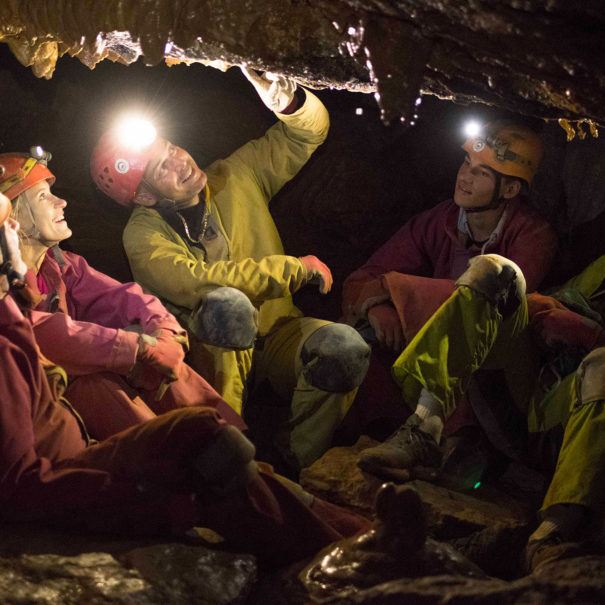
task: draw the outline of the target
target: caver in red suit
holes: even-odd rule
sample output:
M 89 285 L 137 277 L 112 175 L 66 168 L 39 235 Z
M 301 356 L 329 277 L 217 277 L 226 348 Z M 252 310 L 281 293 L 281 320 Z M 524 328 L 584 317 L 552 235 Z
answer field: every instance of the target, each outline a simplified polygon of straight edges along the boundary
M 236 548 L 258 554 L 280 564 L 301 558 L 342 537 L 368 528 L 369 521 L 299 491 L 298 495 L 268 469 L 253 461 L 253 447 L 238 430 L 226 424 L 212 408 L 194 407 L 172 411 L 89 446 L 84 427 L 62 395 L 66 374 L 47 360 L 43 368 L 30 323 L 9 295 L 0 301 L 0 503 L 3 521 L 38 522 L 55 527 L 136 535 L 178 534 L 193 526 L 211 527 Z
M 43 354 L 64 368 L 70 377 L 70 384 L 65 394 L 82 417 L 94 438 L 104 438 L 158 414 L 189 405 L 203 405 L 217 408 L 221 415 L 240 428 L 246 427 L 243 422 L 204 379 L 185 364 L 181 364 L 178 379 L 169 383 L 163 395 L 161 386 L 135 388 L 127 379 L 135 366 L 139 344 L 139 333 L 123 329 L 132 326 L 149 335 L 163 329 L 177 336 L 185 333 L 176 320 L 155 297 L 144 293 L 137 283 L 123 284 L 91 268 L 81 256 L 61 250 L 56 246 L 48 250 L 38 273 L 37 284 L 43 297 L 31 316 L 36 339 Z
M 68 397 L 85 422 L 93 438 L 102 439 L 161 413 L 191 405 L 203 405 L 217 408 L 223 417 L 240 428 L 246 426 L 204 379 L 183 363 L 186 340 L 185 332 L 157 298 L 145 294 L 136 283 L 123 284 L 91 268 L 81 256 L 60 250 L 58 243 L 72 236 L 64 215 L 66 202 L 50 190 L 55 178 L 46 165 L 50 156 L 40 148 L 32 148 L 29 154 L 13 153 L 0 154 L 0 189 L 12 202 L 12 215 L 20 224 L 21 255 L 28 268 L 28 282 L 39 302 L 31 316 L 37 342 L 46 357 L 65 368 L 70 378 Z
M 480 136 L 468 139 L 463 145 L 466 155 L 457 175 L 454 197 L 412 218 L 360 268 L 346 279 L 343 292 L 343 320 L 353 326 L 366 319 L 389 335 L 383 340 L 399 353 L 454 290 L 455 281 L 466 269 L 469 259 L 480 254 L 495 253 L 514 261 L 521 269 L 527 280 L 527 291 L 532 292 L 538 287 L 548 272 L 556 251 L 557 241 L 554 231 L 545 219 L 522 198 L 531 183 L 542 157 L 542 145 L 536 134 L 524 127 L 509 122 L 494 122 L 487 125 Z M 373 358 L 366 382 L 376 388 L 389 383 L 388 372 Z M 393 399 L 394 393 L 376 393 L 375 398 Z

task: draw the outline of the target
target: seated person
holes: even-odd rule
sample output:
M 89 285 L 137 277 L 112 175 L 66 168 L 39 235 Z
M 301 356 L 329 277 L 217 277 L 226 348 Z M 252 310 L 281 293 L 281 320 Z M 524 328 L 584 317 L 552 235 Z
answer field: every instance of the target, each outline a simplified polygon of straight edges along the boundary
M 20 274 L 27 269 L 20 257 L 17 235 L 18 224 L 7 216 L 10 205 L 6 197 L 0 194 L 0 271 L 9 275 L 0 275 L 0 500 L 3 522 L 33 522 L 52 527 L 128 535 L 173 537 L 195 526 L 208 527 L 222 534 L 231 548 L 251 552 L 278 566 L 310 555 L 336 539 L 368 528 L 368 520 L 318 499 L 272 473 L 271 468 L 254 461 L 254 448 L 238 429 L 225 423 L 212 408 L 196 407 L 170 411 L 93 445 L 87 438 L 85 428 L 64 397 L 66 373 L 40 355 L 30 323 L 8 291 L 10 282 L 21 300 L 27 299 Z
M 101 439 L 169 410 L 190 405 L 203 405 L 215 407 L 241 429 L 245 425 L 204 379 L 183 363 L 186 335 L 176 320 L 155 297 L 145 294 L 137 283 L 123 284 L 91 268 L 81 256 L 60 249 L 58 244 L 72 235 L 63 214 L 66 202 L 50 191 L 56 179 L 48 168 L 44 152 L 38 147 L 32 155 L 13 153 L 0 154 L 0 189 L 13 203 L 12 215 L 21 225 L 20 237 L 23 257 L 30 271 L 34 289 L 38 290 L 38 304 L 30 315 L 36 339 L 44 355 L 63 367 L 71 378 L 67 396 L 84 420 L 94 438 Z
M 556 250 L 556 236 L 548 222 L 526 202 L 526 198 L 542 157 L 542 145 L 538 136 L 526 127 L 512 122 L 496 121 L 485 125 L 481 136 L 467 139 L 462 146 L 465 156 L 457 175 L 453 198 L 413 217 L 344 282 L 342 306 L 344 321 L 364 329 L 364 322 L 369 322 L 371 334 L 383 346 L 374 353 L 368 380 L 374 387 L 374 393 L 369 395 L 364 390 L 363 397 L 371 401 L 359 402 L 359 415 L 367 416 L 366 425 L 382 413 L 395 414 L 398 393 L 391 387 L 390 368 L 395 358 L 421 327 L 454 290 L 454 282 L 464 271 L 470 258 L 486 253 L 496 253 L 511 259 L 523 269 L 529 291 L 536 290 L 548 272 Z M 448 423 L 447 432 L 451 434 L 461 427 L 474 424 L 473 415 L 465 403 Z
M 469 138 L 462 146 L 466 154 L 457 176 L 453 198 L 413 217 L 361 267 L 346 279 L 343 289 L 343 316 L 351 326 L 366 318 L 374 328 L 377 340 L 398 353 L 439 306 L 454 290 L 454 281 L 465 271 L 469 259 L 479 254 L 496 253 L 511 259 L 521 267 L 526 278 L 528 291 L 536 290 L 550 268 L 556 249 L 556 236 L 548 222 L 526 203 L 525 199 L 542 157 L 542 145 L 538 136 L 529 129 L 513 123 L 497 121 L 487 124 L 481 137 Z
M 456 289 L 406 347 L 393 366 L 394 377 L 402 389 L 403 398 L 415 411 L 405 424 L 383 444 L 363 451 L 359 463 L 360 468 L 386 476 L 395 469 L 405 469 L 412 477 L 418 468 L 423 474 L 427 468 L 439 469 L 442 461 L 442 451 L 439 446 L 443 426 L 471 385 L 471 379 L 479 369 L 502 369 L 506 378 L 506 395 L 497 402 L 484 402 L 487 414 L 498 414 L 497 406 L 510 406 L 526 418 L 526 450 L 519 452 L 521 459 L 552 477 L 541 508 L 542 522 L 529 539 L 526 552 L 528 570 L 534 569 L 543 561 L 561 553 L 560 543 L 577 540 L 580 522 L 590 514 L 602 512 L 603 484 L 605 480 L 605 440 L 602 432 L 605 427 L 605 335 L 599 313 L 589 305 L 599 304 L 605 275 L 605 257 L 601 258 L 551 297 L 533 294 L 526 298 L 523 274 L 514 262 L 491 253 L 471 259 L 468 270 L 456 281 Z M 540 350 L 536 345 L 534 335 L 539 335 Z M 529 324 L 528 304 L 533 318 Z
M 159 136 L 141 148 L 128 147 L 114 128 L 103 135 L 91 156 L 91 175 L 99 190 L 120 204 L 135 207 L 123 234 L 124 245 L 135 280 L 159 297 L 189 327 L 192 313 L 204 315 L 228 289 L 234 297 L 245 295 L 258 309 L 259 340 L 240 344 L 240 350 L 228 349 L 229 337 L 194 341 L 188 359 L 213 385 L 237 412 L 242 410 L 246 381 L 252 371 L 255 386 L 267 381 L 278 395 L 289 402 L 289 415 L 278 442 L 280 453 L 295 469 L 308 466 L 330 446 L 334 432 L 349 409 L 368 368 L 369 348 L 352 327 L 304 316 L 293 304 L 291 295 L 309 282 L 320 283 L 320 292 L 327 293 L 333 281 L 329 268 L 314 256 L 294 257 L 286 255 L 268 206 L 272 197 L 299 171 L 328 134 L 329 114 L 317 97 L 283 78 L 272 80 L 245 71 L 264 101 L 280 120 L 262 137 L 248 143 L 226 158 L 201 171 L 189 153 Z M 218 318 L 223 312 L 220 304 L 215 306 Z

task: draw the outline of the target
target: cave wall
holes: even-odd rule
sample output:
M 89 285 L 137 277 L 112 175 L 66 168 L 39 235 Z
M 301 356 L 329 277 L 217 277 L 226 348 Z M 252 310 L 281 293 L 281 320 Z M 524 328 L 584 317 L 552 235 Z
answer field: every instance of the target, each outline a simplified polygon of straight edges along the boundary
M 3 115 L 0 125 L 0 143 L 3 151 L 24 150 L 37 143 L 54 153 L 50 167 L 57 176 L 56 192 L 69 202 L 66 215 L 75 235 L 65 245 L 86 257 L 93 266 L 123 281 L 131 278 L 121 243 L 121 232 L 128 213 L 116 205 L 103 206 L 94 197 L 88 172 L 88 158 L 95 142 L 117 111 L 135 106 L 151 107 L 163 135 L 189 150 L 201 166 L 228 154 L 249 139 L 261 135 L 275 120 L 236 67 L 224 73 L 203 65 L 147 67 L 140 61 L 128 67 L 105 61 L 91 71 L 75 59 L 62 58 L 51 80 L 37 79 L 17 62 L 6 46 L 0 44 L 0 81 Z M 487 118 L 511 114 L 483 104 L 459 105 L 424 95 L 415 126 L 384 125 L 372 95 L 327 89 L 316 92 L 330 111 L 332 124 L 329 137 L 296 179 L 286 186 L 271 205 L 288 254 L 316 254 L 332 268 L 335 276 L 335 290 L 326 297 L 319 297 L 314 289 L 303 289 L 296 299 L 306 312 L 332 319 L 337 318 L 343 277 L 362 263 L 406 218 L 450 196 L 461 157 L 461 125 L 468 116 Z M 605 227 L 605 140 L 589 137 L 567 142 L 564 130 L 555 122 L 524 118 L 529 125 L 541 130 L 547 143 L 545 160 L 531 199 L 553 223 L 563 240 L 562 255 L 551 280 L 562 279 L 605 250 L 603 234 Z

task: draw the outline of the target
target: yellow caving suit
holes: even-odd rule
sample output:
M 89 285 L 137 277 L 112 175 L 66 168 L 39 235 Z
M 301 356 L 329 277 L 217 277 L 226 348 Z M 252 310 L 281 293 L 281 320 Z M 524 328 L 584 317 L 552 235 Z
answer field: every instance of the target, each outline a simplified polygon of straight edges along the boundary
M 505 319 L 485 297 L 466 286 L 459 286 L 416 335 L 393 365 L 393 374 L 401 389 L 405 401 L 414 407 L 422 387 L 430 391 L 443 406 L 446 419 L 452 413 L 460 396 L 466 391 L 472 374 L 479 369 L 504 369 L 507 385 L 514 405 L 527 416 L 529 462 L 554 474 L 542 505 L 542 512 L 557 503 L 576 503 L 596 510 L 603 506 L 605 494 L 605 347 L 598 348 L 584 358 L 577 371 L 570 373 L 551 388 L 543 388 L 538 357 L 528 322 L 528 310 L 526 298 L 512 315 Z M 589 299 L 605 278 L 605 255 L 590 266 L 580 275 L 563 286 L 562 290 L 574 290 Z
M 268 208 L 269 200 L 301 169 L 313 152 L 326 138 L 329 127 L 329 117 L 324 105 L 311 93 L 307 91 L 304 105 L 290 115 L 276 114 L 280 121 L 269 129 L 263 137 L 249 142 L 225 159 L 216 161 L 205 170 L 208 177 L 207 202 L 210 211 L 209 224 L 219 231 L 223 245 L 209 244 L 203 249 L 189 244 L 152 208 L 138 206 L 133 212 L 123 234 L 124 245 L 135 280 L 162 300 L 170 311 L 186 323 L 186 317 L 200 302 L 207 293 L 218 287 L 231 286 L 243 292 L 259 310 L 259 333 L 263 341 L 254 353 L 255 381 L 269 380 L 276 392 L 286 398 L 292 397 L 289 446 L 301 467 L 309 465 L 329 447 L 333 433 L 352 403 L 357 390 L 346 393 L 330 393 L 318 390 L 307 383 L 302 374 L 302 364 L 299 354 L 303 343 L 313 332 L 330 322 L 306 317 L 293 304 L 291 295 L 312 278 L 298 258 L 285 255 L 280 237 Z M 252 367 L 253 349 L 235 351 L 203 345 L 193 337 L 189 363 L 208 380 L 235 410 L 241 414 L 245 381 Z

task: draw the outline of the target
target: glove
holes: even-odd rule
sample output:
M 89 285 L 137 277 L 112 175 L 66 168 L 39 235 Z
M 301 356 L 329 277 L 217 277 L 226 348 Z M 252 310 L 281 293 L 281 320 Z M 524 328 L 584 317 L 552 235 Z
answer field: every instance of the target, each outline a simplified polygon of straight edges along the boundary
M 309 281 L 319 280 L 319 289 L 321 294 L 327 294 L 331 289 L 333 282 L 332 274 L 329 268 L 315 256 L 309 255 L 310 256 L 299 257 L 299 259 L 303 265 L 307 273 L 308 282 Z
M 176 380 L 179 376 L 184 358 L 184 350 L 182 344 L 182 338 L 166 330 L 159 330 L 150 335 L 146 334 L 140 334 L 138 341 L 139 347 L 137 355 L 137 362 L 139 362 L 144 366 L 148 366 L 169 380 Z
M 377 340 L 388 348 L 398 353 L 402 351 L 404 342 L 403 332 L 400 319 L 398 314 L 394 307 L 389 304 L 384 303 L 373 306 L 369 309 L 367 314 L 368 320 L 375 332 Z
M 532 325 L 543 341 L 549 347 L 562 346 L 578 346 L 591 351 L 603 335 L 603 330 L 599 324 L 593 320 L 582 316 L 570 310 L 559 308 L 554 308 L 537 314 L 532 321 Z
M 240 68 L 248 80 L 252 83 L 264 104 L 273 112 L 280 112 L 286 109 L 292 102 L 297 85 L 295 81 L 266 71 L 261 77 L 255 72 L 244 67 Z

